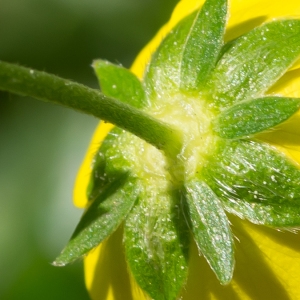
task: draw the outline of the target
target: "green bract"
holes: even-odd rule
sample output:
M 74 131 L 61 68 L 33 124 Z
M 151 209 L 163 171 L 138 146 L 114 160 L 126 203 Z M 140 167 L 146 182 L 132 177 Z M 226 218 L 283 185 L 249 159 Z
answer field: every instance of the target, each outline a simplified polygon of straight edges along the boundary
M 169 140 L 164 140 L 162 151 L 130 133 L 118 128 L 113 129 L 104 141 L 95 157 L 88 193 L 90 203 L 69 243 L 54 263 L 60 265 L 68 263 L 85 254 L 100 243 L 124 223 L 124 241 L 128 265 L 137 282 L 154 300 L 176 300 L 187 278 L 190 241 L 194 239 L 199 249 L 222 284 L 230 282 L 234 269 L 234 244 L 229 222 L 226 213 L 231 213 L 257 224 L 267 225 L 275 228 L 292 229 L 300 226 L 300 171 L 296 165 L 276 149 L 268 144 L 257 139 L 255 134 L 268 130 L 290 118 L 300 108 L 300 99 L 268 95 L 268 90 L 300 56 L 300 20 L 291 19 L 274 21 L 263 25 L 224 45 L 223 40 L 227 18 L 227 0 L 207 0 L 203 7 L 181 21 L 163 41 L 149 63 L 142 82 L 126 69 L 103 61 L 95 61 L 94 66 L 102 91 L 106 96 L 118 99 L 150 115 L 179 132 L 181 149 L 168 146 Z M 132 127 L 144 126 L 143 130 L 148 131 L 150 136 L 152 129 L 142 122 L 136 124 L 133 117 Z

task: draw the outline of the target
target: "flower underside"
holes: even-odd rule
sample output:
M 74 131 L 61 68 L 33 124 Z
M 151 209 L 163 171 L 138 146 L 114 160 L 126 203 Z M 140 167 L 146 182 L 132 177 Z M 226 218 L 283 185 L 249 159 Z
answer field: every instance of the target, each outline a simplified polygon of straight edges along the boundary
M 86 254 L 111 234 L 124 222 L 124 241 L 128 265 L 138 284 L 154 299 L 177 299 L 187 278 L 190 238 L 195 239 L 199 252 L 203 255 L 222 284 L 230 283 L 234 268 L 234 242 L 226 212 L 231 213 L 255 223 L 276 228 L 295 229 L 300 226 L 300 171 L 297 165 L 274 147 L 258 138 L 257 133 L 273 130 L 277 125 L 288 120 L 300 108 L 300 99 L 268 94 L 268 91 L 300 56 L 300 20 L 294 19 L 271 21 L 226 44 L 223 43 L 227 17 L 227 0 L 207 0 L 202 9 L 193 13 L 181 21 L 163 41 L 149 63 L 142 82 L 126 69 L 104 61 L 95 61 L 94 66 L 103 93 L 138 108 L 167 123 L 181 134 L 183 147 L 175 154 L 165 153 L 128 132 L 115 127 L 105 139 L 94 159 L 93 171 L 88 191 L 90 203 L 69 243 L 54 263 L 58 265 L 66 264 Z M 145 125 L 145 130 L 152 130 Z

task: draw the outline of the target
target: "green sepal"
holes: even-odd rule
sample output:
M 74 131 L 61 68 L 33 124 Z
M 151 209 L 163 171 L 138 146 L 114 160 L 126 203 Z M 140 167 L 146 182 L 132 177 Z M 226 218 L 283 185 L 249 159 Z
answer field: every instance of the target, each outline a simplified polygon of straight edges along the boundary
M 106 186 L 112 182 L 115 182 L 119 177 L 120 173 L 125 174 L 130 173 L 131 168 L 131 164 L 129 160 L 125 158 L 122 154 L 122 150 L 119 145 L 122 141 L 124 137 L 124 133 L 122 129 L 115 127 L 108 134 L 102 142 L 101 146 L 94 156 L 92 171 L 87 191 L 87 196 L 89 200 L 95 199 L 102 191 Z
M 163 193 L 157 193 L 152 187 L 141 196 L 126 220 L 124 236 L 127 262 L 134 277 L 141 288 L 148 293 L 151 299 L 160 300 L 173 300 L 177 298 L 186 280 L 187 276 L 188 264 L 187 259 L 189 243 L 189 231 L 177 199 L 177 195 L 170 195 L 169 192 Z M 143 186 L 147 190 L 146 181 Z
M 139 193 L 135 178 L 130 178 L 129 174 L 125 173 L 120 175 L 116 182 L 112 182 L 105 187 L 102 192 L 90 205 L 82 217 L 71 238 L 67 245 L 53 263 L 55 266 L 62 266 L 71 262 L 83 256 L 95 247 L 116 230 L 132 208 L 138 197 Z
M 109 96 L 131 105 L 137 108 L 144 108 L 147 104 L 144 90 L 141 81 L 131 72 L 127 69 L 121 66 L 113 64 L 107 61 L 101 60 L 97 60 L 93 63 L 93 67 L 98 78 L 101 90 L 105 95 Z
M 225 208 L 228 212 L 236 215 L 243 219 L 246 219 L 255 224 L 263 225 L 271 227 L 276 229 L 291 230 L 299 230 L 300 226 L 300 206 L 287 203 L 280 204 L 258 203 L 251 203 L 249 206 L 249 203 L 242 201 L 236 202 L 229 198 L 223 200 L 223 204 Z
M 164 93 L 172 94 L 180 91 L 201 90 L 201 83 L 204 82 L 214 67 L 216 63 L 223 45 L 223 36 L 227 19 L 227 0 L 208 0 L 203 6 L 201 10 L 195 12 L 183 19 L 167 36 L 163 41 L 153 56 L 145 76 L 146 90 L 151 99 L 157 99 L 164 102 Z
M 207 0 L 200 11 L 198 11 L 191 27 L 187 33 L 184 44 L 180 68 L 180 86 L 182 90 L 199 90 L 201 85 L 205 81 L 212 70 L 214 68 L 223 45 L 223 39 L 227 18 L 227 0 Z
M 145 85 L 146 93 L 152 101 L 157 101 L 162 102 L 166 101 L 164 95 L 166 94 L 169 96 L 178 93 L 180 88 L 180 69 L 184 44 L 187 33 L 191 27 L 194 19 L 197 13 L 195 12 L 182 20 L 166 37 L 153 55 L 150 63 L 147 68 L 144 79 Z
M 124 157 L 122 151 L 119 146 L 127 133 L 118 128 L 113 128 L 102 143 L 94 158 L 92 173 L 87 193 L 88 198 L 90 202 L 87 209 L 75 230 L 69 242 L 60 255 L 54 262 L 55 265 L 63 265 L 71 262 L 82 256 L 95 247 L 116 230 L 118 226 L 122 223 L 134 205 L 139 195 L 139 186 L 136 179 L 132 174 L 130 161 Z
M 276 149 L 267 144 L 260 142 L 244 140 L 232 141 L 227 140 L 220 143 L 216 152 L 210 157 L 209 167 L 202 169 L 202 175 L 228 211 L 257 224 L 261 224 L 279 228 L 295 227 L 300 226 L 300 171 L 297 165 L 288 159 Z
M 199 250 L 204 256 L 215 273 L 221 284 L 228 284 L 232 278 L 234 267 L 234 258 L 233 239 L 228 219 L 225 213 L 222 205 L 219 199 L 206 183 L 197 179 L 193 179 L 185 184 L 186 197 L 188 206 L 188 218 L 190 221 L 195 241 Z
M 229 107 L 233 104 L 239 101 L 261 97 L 288 69 L 299 57 L 300 53 L 300 20 L 293 19 L 285 20 L 273 21 L 255 29 L 224 46 L 226 50 L 225 54 L 220 58 L 217 65 L 207 86 L 208 93 L 217 107 Z
M 214 131 L 221 137 L 229 139 L 239 138 L 261 132 L 277 125 L 285 121 L 295 113 L 296 113 L 300 106 L 300 99 L 294 98 L 272 97 L 265 97 L 256 99 L 243 101 L 222 112 L 214 122 Z

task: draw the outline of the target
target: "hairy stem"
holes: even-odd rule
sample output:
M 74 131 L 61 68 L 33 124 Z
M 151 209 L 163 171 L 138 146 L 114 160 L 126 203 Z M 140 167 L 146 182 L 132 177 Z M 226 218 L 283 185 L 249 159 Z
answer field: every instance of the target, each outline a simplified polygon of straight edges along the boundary
M 125 130 L 130 132 L 151 144 L 157 148 L 164 151 L 170 157 L 175 158 L 181 149 L 181 137 L 180 133 L 168 125 L 133 107 L 123 103 L 115 99 L 107 97 L 97 90 L 89 88 L 85 86 L 53 75 L 0 61 L 0 89 L 6 91 L 25 96 L 29 96 L 43 101 L 55 103 L 65 106 L 96 117 L 113 124 Z

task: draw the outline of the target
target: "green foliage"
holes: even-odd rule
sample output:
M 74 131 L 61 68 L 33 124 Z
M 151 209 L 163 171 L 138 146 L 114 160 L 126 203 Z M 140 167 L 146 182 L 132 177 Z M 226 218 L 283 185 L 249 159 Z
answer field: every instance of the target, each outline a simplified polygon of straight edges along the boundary
M 68 244 L 59 256 L 53 263 L 55 266 L 62 266 L 75 260 L 82 256 L 95 247 L 116 230 L 133 206 L 138 196 L 137 184 L 136 184 L 135 180 L 128 178 L 128 174 L 124 174 L 119 174 L 115 181 L 111 182 L 104 187 L 98 196 L 93 201 L 81 219 L 72 236 Z
M 267 130 L 285 121 L 298 111 L 300 104 L 300 99 L 277 97 L 265 97 L 256 99 L 244 101 L 232 106 L 220 114 L 214 122 L 214 128 L 216 133 L 221 137 L 229 139 L 241 138 L 244 137 Z
M 198 90 L 202 83 L 203 84 L 214 67 L 216 63 L 223 45 L 223 36 L 225 32 L 225 28 L 227 17 L 227 0 L 220 1 L 218 0 L 210 0 L 205 2 L 202 9 L 197 11 L 191 27 L 183 34 L 184 39 L 183 46 L 181 50 L 180 77 L 181 82 L 180 86 L 183 91 L 188 90 Z
M 166 191 L 157 186 L 155 191 L 153 186 L 148 186 L 144 185 L 144 193 L 142 193 L 139 201 L 126 220 L 124 236 L 127 261 L 134 276 L 137 282 L 153 299 L 162 300 L 167 300 L 176 299 L 178 294 L 186 280 L 188 268 L 188 258 L 189 232 L 178 200 L 178 196 L 170 191 Z
M 254 29 L 248 33 L 238 38 L 224 46 L 224 54 L 220 59 L 215 69 L 207 86 L 208 92 L 214 100 L 216 106 L 222 108 L 226 108 L 239 101 L 261 97 L 289 68 L 299 57 L 300 49 L 300 20 L 293 19 L 275 21 L 268 23 Z
M 209 264 L 222 284 L 227 284 L 231 280 L 234 267 L 234 260 L 233 239 L 228 220 L 223 208 L 222 204 L 218 198 L 206 183 L 197 178 L 185 184 L 188 209 L 188 220 L 190 220 L 194 237 L 200 253 L 202 253 L 207 260 Z
M 127 69 L 110 63 L 106 61 L 98 60 L 93 63 L 96 74 L 99 79 L 100 88 L 102 92 L 106 95 L 131 105 L 137 108 L 144 108 L 147 104 L 144 90 L 140 81 L 136 76 Z
M 254 223 L 266 225 L 277 228 L 294 228 L 300 226 L 300 217 L 299 213 L 300 203 L 300 171 L 297 165 L 290 161 L 282 154 L 269 145 L 261 142 L 246 140 L 239 140 L 235 141 L 221 141 L 215 153 L 211 158 L 209 162 L 208 168 L 203 169 L 203 176 L 208 184 L 220 199 L 223 203 L 226 210 L 250 221 Z
M 213 69 L 216 63 L 223 45 L 223 38 L 227 17 L 227 0 L 208 0 L 204 5 L 202 9 L 193 13 L 181 21 L 165 39 L 161 44 L 158 50 L 154 55 L 149 65 L 147 75 L 145 79 L 147 92 L 151 94 L 152 102 L 163 91 L 166 93 L 174 93 L 179 89 L 183 91 L 196 91 L 201 89 L 201 85 L 207 78 Z

